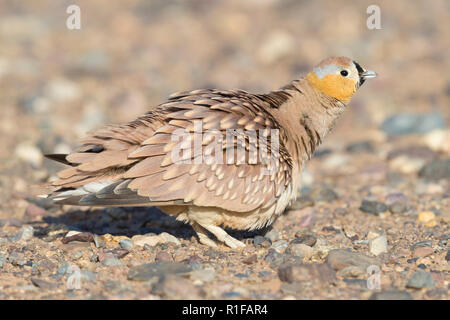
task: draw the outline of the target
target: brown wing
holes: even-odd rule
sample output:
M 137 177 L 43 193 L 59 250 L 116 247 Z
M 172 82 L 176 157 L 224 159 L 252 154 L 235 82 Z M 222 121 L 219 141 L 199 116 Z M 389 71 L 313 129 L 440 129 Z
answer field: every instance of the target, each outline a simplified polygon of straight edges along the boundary
M 172 95 L 168 102 L 128 125 L 110 127 L 93 133 L 76 153 L 71 154 L 65 158 L 75 166 L 60 172 L 60 179 L 53 184 L 66 188 L 86 188 L 86 184 L 99 188 L 98 181 L 111 181 L 108 185 L 95 192 L 78 196 L 78 204 L 93 205 L 126 205 L 132 203 L 171 203 L 219 207 L 231 211 L 244 212 L 272 205 L 291 181 L 291 159 L 280 139 L 279 152 L 275 152 L 270 129 L 280 130 L 279 125 L 267 111 L 273 101 L 242 91 L 197 90 Z M 227 135 L 232 132 L 234 136 Z

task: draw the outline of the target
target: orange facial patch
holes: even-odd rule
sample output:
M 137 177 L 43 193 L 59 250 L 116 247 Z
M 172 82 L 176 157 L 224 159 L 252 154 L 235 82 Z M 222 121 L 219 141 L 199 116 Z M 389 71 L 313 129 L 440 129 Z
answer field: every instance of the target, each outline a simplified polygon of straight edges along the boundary
M 328 74 L 321 78 L 318 77 L 314 71 L 309 73 L 306 77 L 310 84 L 320 91 L 328 95 L 337 99 L 345 102 L 349 101 L 352 96 L 356 90 L 356 85 L 354 81 L 336 74 Z

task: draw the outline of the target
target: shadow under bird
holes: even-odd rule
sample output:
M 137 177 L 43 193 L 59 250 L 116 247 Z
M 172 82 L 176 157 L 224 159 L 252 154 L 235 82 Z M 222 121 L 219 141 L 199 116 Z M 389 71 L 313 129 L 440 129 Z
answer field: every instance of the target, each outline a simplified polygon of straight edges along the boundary
M 254 230 L 271 224 L 297 196 L 302 167 L 332 128 L 339 117 L 346 109 L 351 97 L 367 79 L 376 77 L 376 73 L 362 68 L 357 62 L 345 57 L 331 57 L 322 61 L 306 76 L 270 93 L 255 94 L 240 90 L 226 90 L 205 89 L 176 93 L 170 96 L 168 100 L 132 122 L 119 125 L 109 125 L 89 133 L 80 147 L 69 154 L 54 154 L 47 157 L 70 166 L 58 173 L 58 179 L 49 184 L 55 190 L 47 196 L 58 203 L 85 206 L 156 206 L 164 212 L 192 225 L 201 243 L 215 247 L 219 241 L 233 248 L 245 246 L 242 242 L 229 235 L 222 227 L 227 227 L 240 230 Z M 173 138 L 181 129 L 190 138 L 181 143 Z M 268 139 L 253 139 L 246 135 L 241 137 L 242 133 L 253 132 Z M 256 159 L 250 160 L 253 151 L 264 146 L 269 152 L 258 152 Z M 193 148 L 197 135 L 201 136 L 200 144 Z M 217 161 L 205 161 L 207 152 Z M 230 132 L 235 135 L 237 139 L 226 139 Z M 180 151 L 183 156 L 176 158 L 173 151 Z M 226 159 L 230 154 L 237 157 L 231 162 Z M 208 232 L 215 236 L 216 240 L 209 237 Z

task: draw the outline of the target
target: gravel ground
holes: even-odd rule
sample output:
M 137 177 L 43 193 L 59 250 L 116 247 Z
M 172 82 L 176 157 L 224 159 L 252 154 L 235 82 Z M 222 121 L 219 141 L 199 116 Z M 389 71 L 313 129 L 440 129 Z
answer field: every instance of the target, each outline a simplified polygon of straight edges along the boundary
M 383 30 L 367 30 L 365 25 L 367 2 L 347 2 L 247 1 L 243 4 L 237 1 L 127 1 L 81 1 L 82 30 L 66 30 L 65 6 L 48 1 L 19 2 L 5 1 L 0 3 L 0 228 L 0 299 L 449 299 L 450 221 L 450 79 L 442 71 L 449 70 L 450 9 L 447 1 L 409 2 L 406 14 L 404 1 L 381 1 Z M 242 250 L 233 250 L 223 246 L 212 249 L 199 244 L 192 229 L 153 208 L 84 208 L 56 205 L 37 197 L 39 185 L 51 179 L 62 166 L 43 159 L 42 153 L 67 152 L 85 132 L 109 122 L 126 122 L 141 114 L 173 92 L 201 87 L 238 88 L 259 92 L 276 88 L 297 77 L 327 55 L 349 55 L 366 67 L 377 71 L 381 76 L 360 89 L 343 118 L 307 166 L 297 201 L 268 229 L 255 232 L 229 231 L 248 245 Z

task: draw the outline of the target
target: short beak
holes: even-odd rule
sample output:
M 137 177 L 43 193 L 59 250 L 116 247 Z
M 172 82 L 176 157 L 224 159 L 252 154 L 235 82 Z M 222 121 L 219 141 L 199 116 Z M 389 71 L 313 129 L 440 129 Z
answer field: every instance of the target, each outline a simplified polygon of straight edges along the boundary
M 374 78 L 377 77 L 377 73 L 373 71 L 369 70 L 368 70 L 364 71 L 364 72 L 360 74 L 360 77 L 365 80 L 366 79 Z

